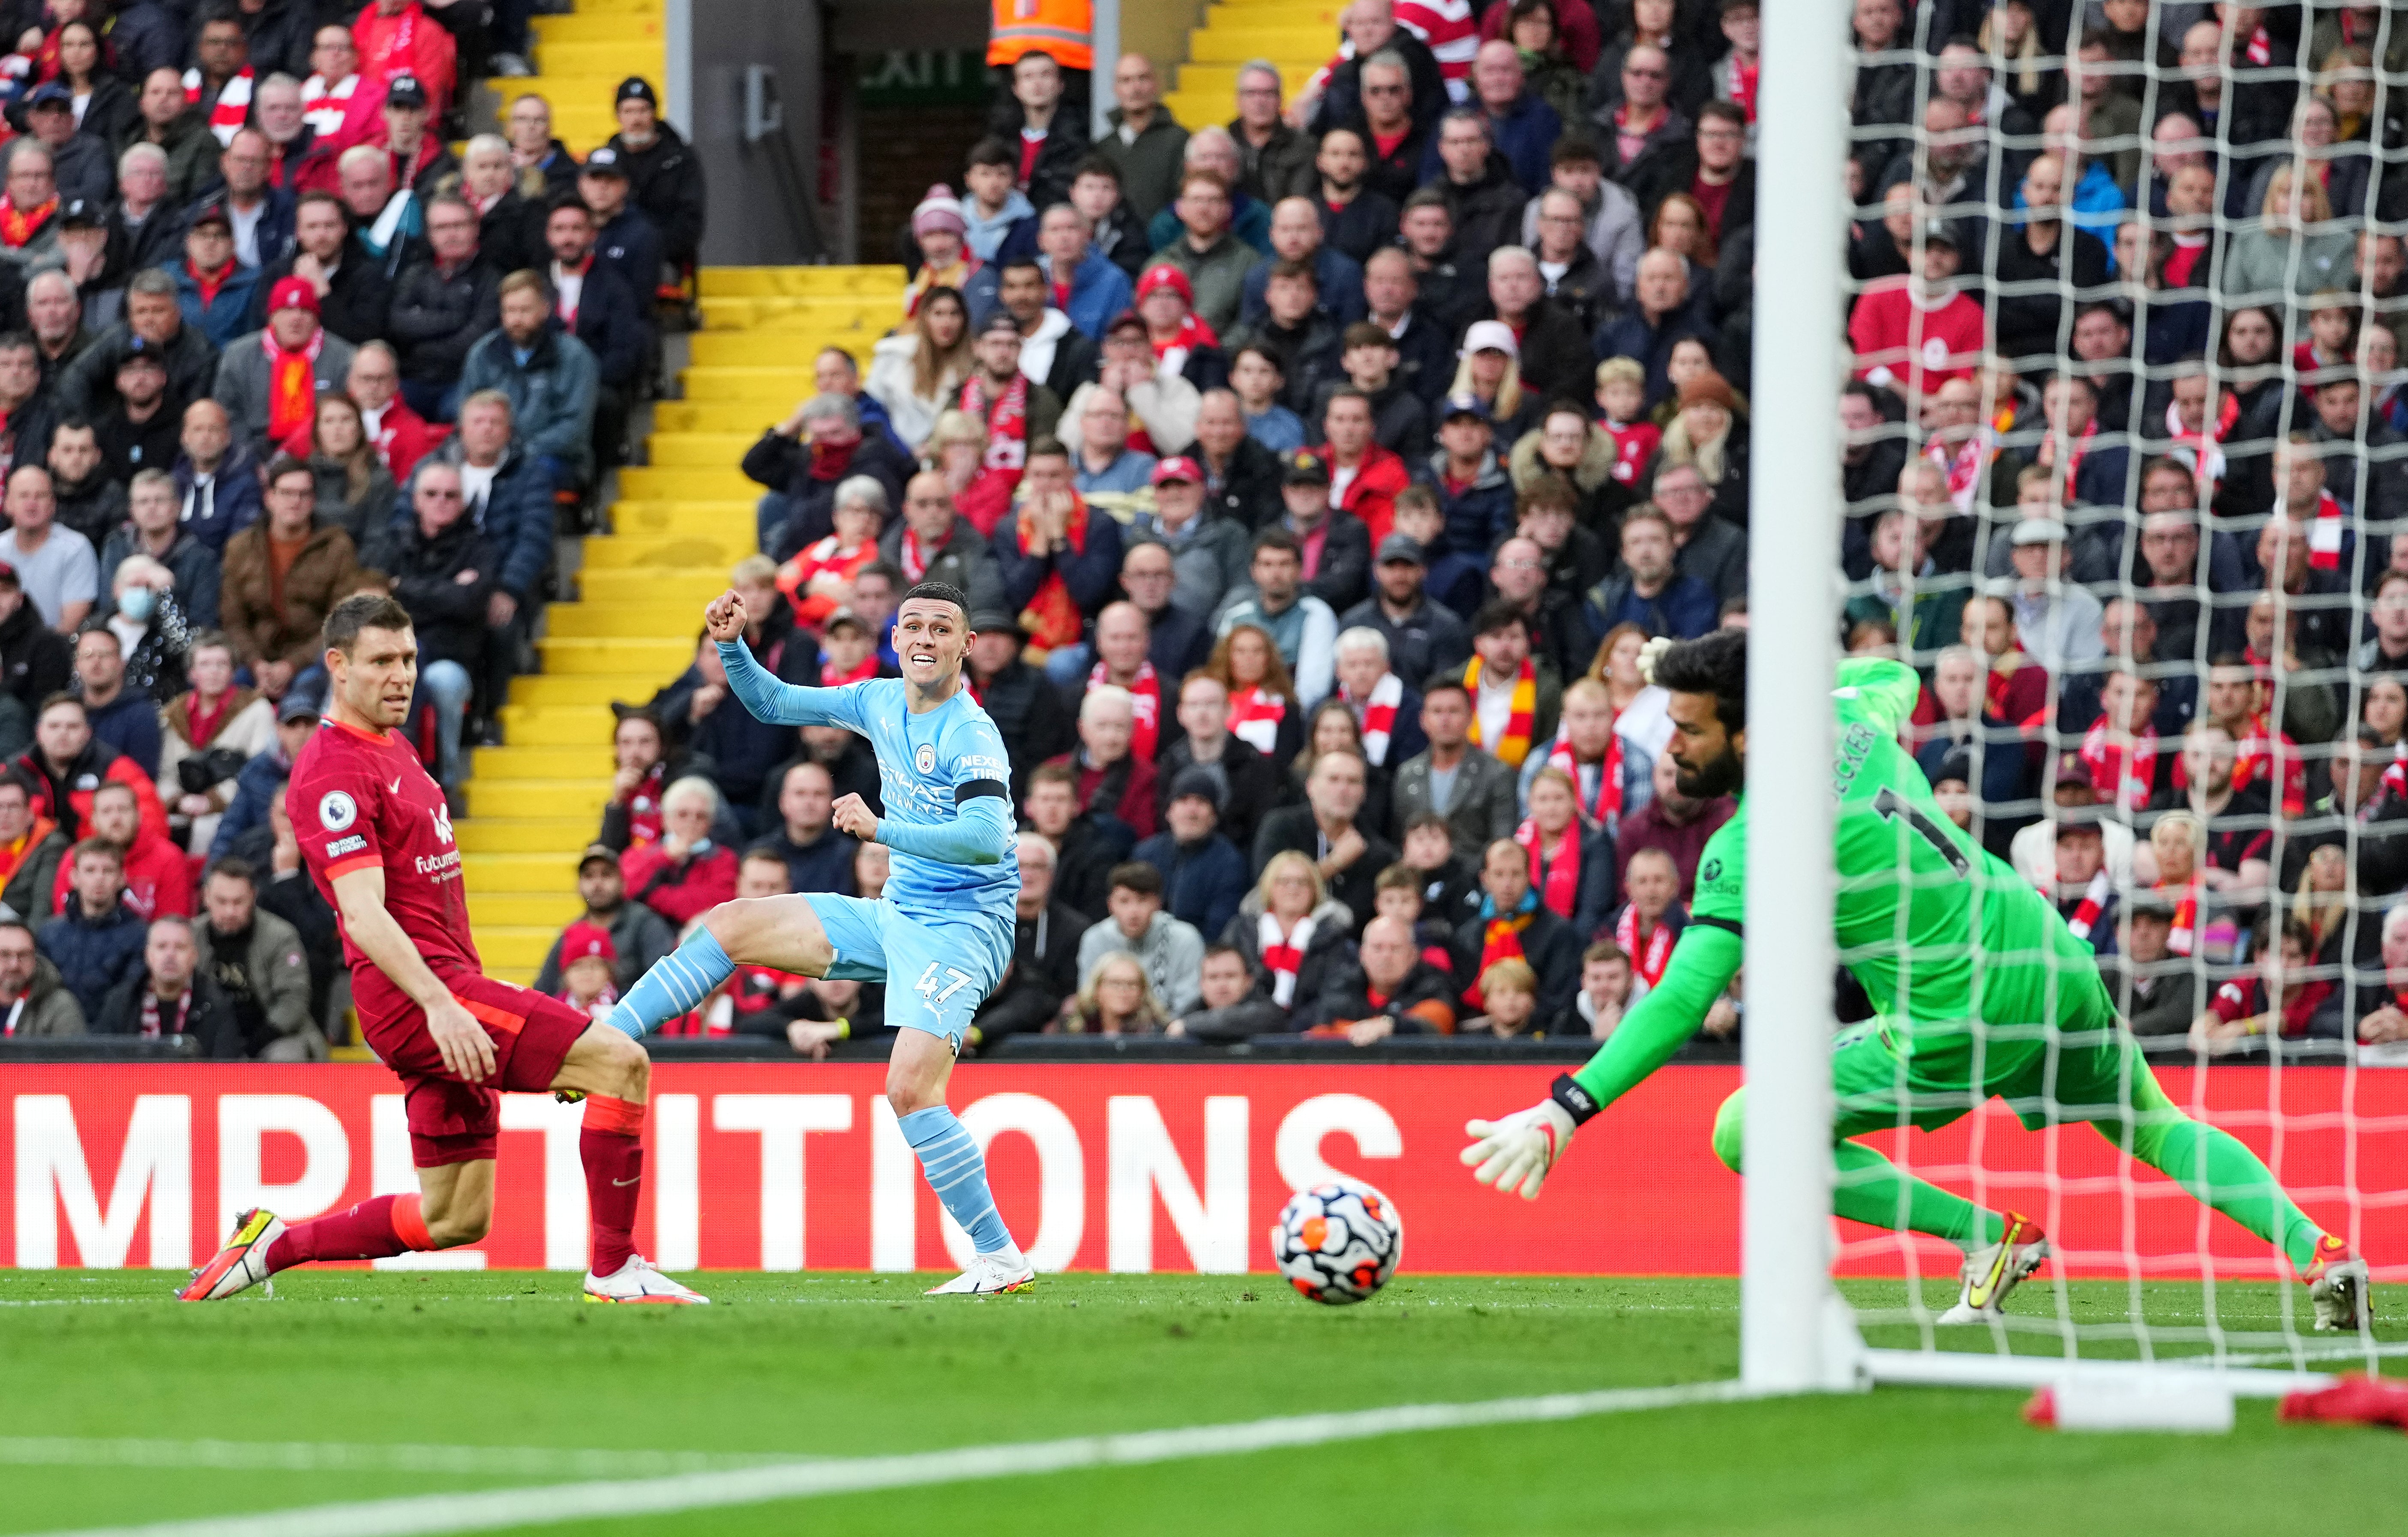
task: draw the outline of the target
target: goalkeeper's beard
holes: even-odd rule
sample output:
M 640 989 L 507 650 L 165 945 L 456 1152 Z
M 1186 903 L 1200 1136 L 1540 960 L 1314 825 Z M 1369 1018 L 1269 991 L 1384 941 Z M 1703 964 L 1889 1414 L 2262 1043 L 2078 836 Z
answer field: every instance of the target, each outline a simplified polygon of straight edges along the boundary
M 1681 795 L 1697 800 L 1708 800 L 1737 792 L 1743 785 L 1744 769 L 1743 760 L 1735 749 L 1728 742 L 1717 757 L 1693 769 L 1676 762 L 1675 786 Z

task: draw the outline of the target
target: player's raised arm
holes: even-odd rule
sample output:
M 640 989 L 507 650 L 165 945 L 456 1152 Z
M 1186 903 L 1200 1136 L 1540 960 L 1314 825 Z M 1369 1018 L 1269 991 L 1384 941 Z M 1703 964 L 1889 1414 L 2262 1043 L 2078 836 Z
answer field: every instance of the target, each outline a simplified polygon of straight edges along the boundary
M 706 607 L 706 628 L 714 641 L 727 678 L 729 689 L 749 712 L 763 723 L 792 725 L 834 725 L 863 732 L 852 688 L 816 688 L 785 683 L 757 665 L 742 639 L 749 618 L 740 596 L 731 589 Z
M 1466 1133 L 1475 1139 L 1460 1155 L 1481 1183 L 1535 1200 L 1550 1170 L 1579 1126 L 1646 1079 L 1696 1033 L 1714 1001 L 1722 996 L 1742 965 L 1742 946 L 1739 933 L 1714 925 L 1695 922 L 1682 932 L 1664 977 L 1623 1020 L 1607 1041 L 1579 1071 L 1556 1078 L 1547 1100 L 1495 1122 L 1472 1120 Z
M 1920 694 L 1920 681 L 1914 669 L 1896 660 L 1878 657 L 1854 657 L 1842 660 L 1837 674 L 1837 689 L 1843 692 L 1852 690 L 1858 712 L 1894 735 L 1911 716 Z

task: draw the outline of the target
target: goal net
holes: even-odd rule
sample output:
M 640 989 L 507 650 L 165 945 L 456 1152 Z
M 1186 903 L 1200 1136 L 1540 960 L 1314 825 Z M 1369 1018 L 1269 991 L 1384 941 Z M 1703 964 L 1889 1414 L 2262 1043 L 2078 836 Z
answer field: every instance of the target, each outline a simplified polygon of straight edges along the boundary
M 1840 0 L 1766 7 L 1757 170 L 1752 625 L 1751 702 L 1747 1247 L 1742 1361 L 1768 1386 L 1871 1379 L 2039 1383 L 2071 1360 L 2216 1368 L 2236 1387 L 2273 1388 L 2302 1372 L 2381 1367 L 2377 1331 L 2315 1332 L 2302 1274 L 2314 1261 L 2274 1189 L 2232 1189 L 2235 1164 L 2191 1137 L 2167 1146 L 2150 1096 L 2239 1140 L 2309 1222 L 2397 1281 L 2408 1241 L 2408 12 L 2370 5 L 2225 7 L 2169 5 L 1907 6 L 1896 36 Z M 1831 781 L 1779 766 L 1833 761 L 1830 690 L 1843 653 L 1896 656 L 1923 681 L 1908 741 L 1953 821 L 2058 910 L 2080 946 L 1976 947 L 1971 1018 L 1914 1021 L 1906 974 L 1954 961 L 1899 924 L 1897 997 L 1782 985 L 1834 970 Z M 2054 1252 L 1995 1318 L 1952 1325 L 1964 1248 L 1911 1228 L 1911 1179 L 2042 1228 Z M 1958 1084 L 1898 1063 L 1888 1124 L 1867 1130 L 1861 1095 L 1839 1113 L 1896 1171 L 1832 1160 L 1834 1039 L 1928 1027 L 1958 1035 Z M 2101 980 L 2138 1046 L 2103 1080 L 2093 988 Z M 1873 1189 L 1899 1194 L 1892 1222 L 1829 1219 Z M 1840 421 L 1839 492 L 1798 467 L 1829 465 Z

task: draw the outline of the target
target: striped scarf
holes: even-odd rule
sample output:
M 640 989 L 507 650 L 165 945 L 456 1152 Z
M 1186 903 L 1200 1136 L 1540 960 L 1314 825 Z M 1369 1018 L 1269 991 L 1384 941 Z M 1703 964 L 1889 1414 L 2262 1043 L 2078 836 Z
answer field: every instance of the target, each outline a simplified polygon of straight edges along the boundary
M 2175 904 L 2168 943 L 2169 953 L 2186 957 L 2192 954 L 2196 941 L 2200 883 L 2195 878 L 2188 883 Z
M 1134 704 L 1130 756 L 1151 761 L 1154 758 L 1159 739 L 1161 709 L 1161 691 L 1158 679 L 1151 661 L 1141 663 L 1135 679 L 1126 686 Z M 1091 690 L 1110 682 L 1106 665 L 1099 660 L 1090 671 L 1087 686 Z
M 319 139 L 331 136 L 341 128 L 348 113 L 349 104 L 361 82 L 361 77 L 356 72 L 329 86 L 322 76 L 312 74 L 303 86 L 304 120 Z
M 1285 1010 L 1294 1004 L 1302 959 L 1313 938 L 1315 921 L 1310 913 L 1298 921 L 1294 929 L 1283 935 L 1277 915 L 1266 910 L 1258 919 L 1258 947 L 1263 964 L 1270 971 L 1273 982 L 1273 1001 Z
M 2112 880 L 2104 868 L 2091 879 L 2074 912 L 2067 920 L 2069 929 L 2076 939 L 2088 940 L 2112 893 Z
M 2093 789 L 2108 797 L 2110 803 L 2128 812 L 2144 811 L 2152 797 L 2157 740 L 2152 725 L 2131 738 L 2128 746 L 2117 746 L 2111 741 L 2107 720 L 2103 715 L 2086 731 L 2078 754 L 2090 774 Z
M 1392 672 L 1383 674 L 1365 699 L 1357 702 L 1349 692 L 1344 691 L 1347 703 L 1356 711 L 1366 755 L 1372 767 L 1383 767 L 1392 740 L 1396 717 L 1403 695 L 1401 680 Z
M 1517 675 L 1512 697 L 1507 725 L 1499 740 L 1493 745 L 1484 740 L 1478 709 L 1483 664 L 1477 654 L 1467 663 L 1463 682 L 1474 704 L 1469 740 L 1512 768 L 1520 768 L 1529 752 L 1534 726 L 1536 696 L 1534 663 L 1526 657 Z
M 1275 752 L 1280 725 L 1286 712 L 1285 700 L 1258 685 L 1233 693 L 1229 696 L 1227 731 L 1266 754 Z
M 1599 779 L 1594 798 L 1581 805 L 1582 768 L 1569 737 L 1560 731 L 1548 752 L 1547 766 L 1560 770 L 1571 779 L 1582 817 L 1593 826 L 1615 826 L 1624 805 L 1624 754 L 1619 732 L 1610 734 L 1605 754 L 1596 768 Z
M 1544 905 L 1562 918 L 1572 918 L 1577 902 L 1582 865 L 1579 819 L 1575 818 L 1555 836 L 1552 848 L 1542 847 L 1547 838 L 1532 818 L 1525 818 L 1515 831 L 1514 840 L 1528 855 L 1528 873 L 1531 885 L 1541 892 Z
M 1634 1002 L 1660 983 L 1670 961 L 1674 941 L 1674 927 L 1668 914 L 1660 914 L 1643 950 L 1640 943 L 1640 916 L 1635 903 L 1627 903 L 1614 927 L 1615 942 L 1629 959 L 1634 974 L 1629 1002 Z
M 208 124 L 210 131 L 222 146 L 229 145 L 233 137 L 246 124 L 253 90 L 254 77 L 252 69 L 247 65 L 225 82 L 209 112 Z M 183 72 L 182 82 L 187 103 L 196 105 L 202 100 L 206 82 L 200 70 L 194 66 Z
M 1483 945 L 1471 984 L 1464 991 L 1464 999 L 1474 1008 L 1484 1008 L 1478 978 L 1484 977 L 1490 966 L 1500 960 L 1526 956 L 1519 938 L 1534 920 L 1541 906 L 1536 888 L 1527 891 L 1511 914 L 1498 915 L 1493 897 L 1483 897 L 1480 912 L 1483 924 Z
M 2345 525 L 2344 510 L 2329 491 L 2320 492 L 2316 509 L 2309 526 L 2310 567 L 2318 570 L 2338 570 Z

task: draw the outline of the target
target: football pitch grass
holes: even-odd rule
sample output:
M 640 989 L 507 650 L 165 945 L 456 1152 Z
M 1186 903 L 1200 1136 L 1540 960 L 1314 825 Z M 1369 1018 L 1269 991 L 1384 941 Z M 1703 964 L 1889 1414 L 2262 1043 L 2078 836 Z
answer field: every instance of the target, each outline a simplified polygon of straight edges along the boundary
M 276 1299 L 181 1306 L 160 1271 L 0 1273 L 0 1533 L 29 1533 L 241 1518 L 315 1506 L 703 1473 L 806 1459 L 861 1458 L 1357 1410 L 1715 1382 L 1737 1372 L 1738 1291 L 1731 1280 L 1402 1277 L 1361 1307 L 1317 1308 L 1268 1276 L 1053 1276 L 1020 1297 L 923 1299 L 929 1277 L 706 1273 L 710 1309 L 593 1307 L 561 1273 L 318 1271 L 282 1276 Z M 1686 1404 L 1549 1421 L 1427 1430 L 1245 1453 L 532 1525 L 415 1526 L 326 1514 L 294 1530 L 459 1530 L 732 1537 L 787 1532 L 1237 1533 L 1326 1527 L 1355 1532 L 1885 1533 L 1996 1526 L 2221 1533 L 2397 1529 L 2408 1440 L 2394 1430 L 2276 1424 L 2270 1401 L 2244 1399 L 2231 1436 L 2066 1435 L 2026 1428 L 2020 1392 L 1886 1387 L 1867 1395 Z M 2278 1329 L 2273 1287 L 2224 1286 L 2218 1307 L 2228 1328 Z M 2200 1288 L 2168 1282 L 2149 1292 L 2152 1323 L 2198 1325 Z M 2076 1312 L 2102 1321 L 2123 1315 L 2122 1286 L 2076 1286 Z M 2380 1338 L 2408 1338 L 2408 1294 L 2377 1292 Z M 1861 1305 L 1897 1306 L 1899 1286 L 1850 1283 Z M 1911 1331 L 1889 1328 L 1873 1343 L 1912 1344 Z M 1968 1349 L 1988 1336 L 1949 1330 Z

